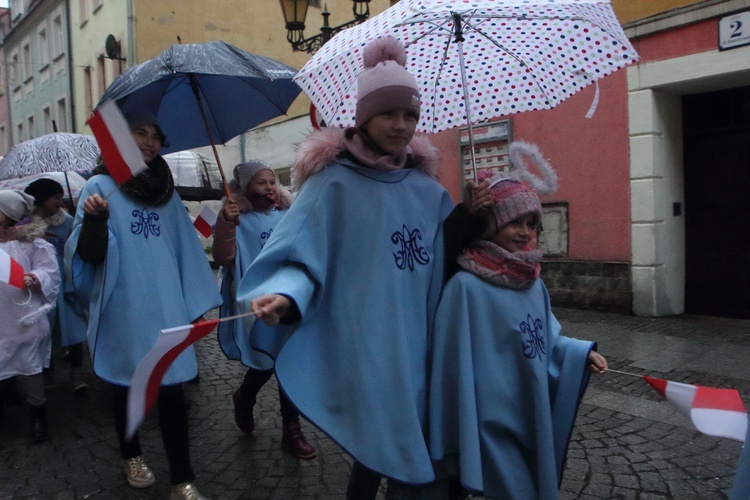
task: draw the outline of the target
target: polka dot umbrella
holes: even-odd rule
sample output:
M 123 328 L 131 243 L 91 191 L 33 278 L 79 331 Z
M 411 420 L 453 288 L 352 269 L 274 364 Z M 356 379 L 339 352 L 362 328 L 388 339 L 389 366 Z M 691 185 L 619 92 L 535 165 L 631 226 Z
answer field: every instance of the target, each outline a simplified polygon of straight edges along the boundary
M 294 80 L 306 93 L 329 126 L 353 126 L 357 91 L 356 80 L 363 66 L 362 51 L 370 40 L 390 35 L 402 41 L 407 50 L 407 68 L 417 79 L 422 97 L 422 112 L 417 131 L 433 133 L 468 124 L 472 156 L 474 151 L 472 124 L 500 116 L 527 111 L 550 109 L 590 84 L 639 59 L 616 18 L 609 1 L 593 0 L 401 0 L 389 9 L 361 24 L 338 33 L 319 50 L 296 75 Z

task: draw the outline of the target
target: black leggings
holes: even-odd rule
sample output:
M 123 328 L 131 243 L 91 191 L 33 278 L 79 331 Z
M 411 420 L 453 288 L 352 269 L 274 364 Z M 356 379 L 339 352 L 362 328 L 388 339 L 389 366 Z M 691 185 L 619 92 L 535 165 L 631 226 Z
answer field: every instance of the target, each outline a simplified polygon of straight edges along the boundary
M 183 389 L 181 384 L 160 387 L 158 399 L 159 426 L 170 470 L 170 481 L 172 485 L 195 481 L 195 476 L 191 466 L 190 459 L 187 405 Z M 122 459 L 134 458 L 142 454 L 138 433 L 136 433 L 131 441 L 125 441 L 126 414 L 128 387 L 112 385 L 113 407 L 115 422 L 120 448 L 120 455 Z
M 273 374 L 273 370 L 258 370 L 249 368 L 246 373 L 242 384 L 240 388 L 240 398 L 251 405 L 255 404 L 257 396 L 260 390 Z M 299 420 L 299 413 L 296 408 L 287 397 L 279 385 L 278 389 L 282 419 L 283 423 L 295 422 Z

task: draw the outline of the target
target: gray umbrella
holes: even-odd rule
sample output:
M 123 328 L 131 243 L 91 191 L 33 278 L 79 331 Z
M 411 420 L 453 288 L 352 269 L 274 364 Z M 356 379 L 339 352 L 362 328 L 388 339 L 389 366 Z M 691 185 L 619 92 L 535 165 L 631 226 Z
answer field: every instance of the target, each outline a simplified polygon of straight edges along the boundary
M 91 171 L 97 164 L 100 155 L 100 151 L 97 143 L 93 136 L 71 133 L 55 132 L 22 142 L 14 146 L 10 150 L 0 161 L 0 180 L 22 177 L 28 175 L 51 172 L 81 171 Z

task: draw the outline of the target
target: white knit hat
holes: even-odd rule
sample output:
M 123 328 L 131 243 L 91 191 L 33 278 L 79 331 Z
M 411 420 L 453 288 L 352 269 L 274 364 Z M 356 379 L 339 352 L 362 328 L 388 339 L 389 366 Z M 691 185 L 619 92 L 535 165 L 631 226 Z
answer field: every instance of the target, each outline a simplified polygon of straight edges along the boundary
M 24 216 L 28 215 L 33 207 L 34 201 L 34 197 L 20 191 L 10 190 L 0 190 L 0 209 L 6 216 L 15 221 L 20 221 Z

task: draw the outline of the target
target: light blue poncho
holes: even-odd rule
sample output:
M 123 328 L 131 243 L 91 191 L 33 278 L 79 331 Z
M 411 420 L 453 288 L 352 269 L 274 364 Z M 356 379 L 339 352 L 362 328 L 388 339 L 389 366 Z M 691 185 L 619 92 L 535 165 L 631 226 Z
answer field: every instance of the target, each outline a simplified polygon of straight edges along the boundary
M 593 343 L 560 336 L 560 326 L 551 311 L 548 294 L 540 279 L 528 290 L 513 290 L 493 285 L 468 272 L 460 271 L 447 283 L 436 315 L 433 341 L 430 392 L 430 450 L 434 460 L 445 458 L 448 470 L 459 472 L 462 484 L 491 498 L 527 500 L 557 498 L 564 460 L 578 404 L 588 382 L 587 357 Z
M 329 165 L 306 181 L 296 200 L 242 280 L 238 293 L 239 306 L 247 312 L 251 299 L 265 293 L 283 293 L 294 299 L 303 317 L 298 324 L 268 330 L 252 329 L 252 317 L 248 323 L 254 347 L 262 349 L 268 337 L 290 334 L 276 358 L 276 374 L 281 385 L 300 412 L 366 467 L 392 478 L 411 483 L 425 483 L 435 478 L 422 429 L 426 422 L 426 370 L 429 326 L 441 289 L 444 262 L 441 224 L 454 205 L 446 191 L 433 179 L 419 170 L 378 171 L 344 160 Z M 272 341 L 268 351 L 279 350 Z
M 187 212 L 178 195 L 174 193 L 169 202 L 159 206 L 148 206 L 123 194 L 109 175 L 96 175 L 89 180 L 82 190 L 73 232 L 66 246 L 66 272 L 70 273 L 77 300 L 88 308 L 88 340 L 94 370 L 98 376 L 111 383 L 127 386 L 138 363 L 152 348 L 161 329 L 185 325 L 199 318 L 205 313 L 221 304 L 221 298 L 207 259 Z M 76 253 L 83 214 L 82 204 L 93 192 L 108 198 L 110 210 L 107 254 L 105 263 L 95 267 L 82 261 Z M 169 385 L 187 381 L 197 376 L 197 363 L 192 345 L 176 359 L 165 374 L 162 384 Z
M 234 265 L 225 267 L 221 288 L 223 303 L 220 309 L 220 314 L 222 318 L 240 314 L 234 297 L 233 288 L 237 287 L 249 266 L 258 255 L 272 233 L 274 228 L 285 214 L 286 210 L 273 209 L 269 211 L 253 210 L 241 213 L 235 235 L 236 247 Z M 219 323 L 218 336 L 221 348 L 229 359 L 239 360 L 246 366 L 253 366 L 258 369 L 273 369 L 273 358 L 250 347 L 249 338 L 241 319 Z M 283 341 L 283 337 L 278 336 L 279 342 Z

